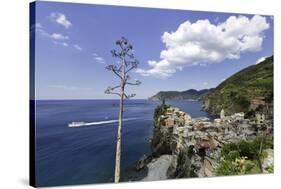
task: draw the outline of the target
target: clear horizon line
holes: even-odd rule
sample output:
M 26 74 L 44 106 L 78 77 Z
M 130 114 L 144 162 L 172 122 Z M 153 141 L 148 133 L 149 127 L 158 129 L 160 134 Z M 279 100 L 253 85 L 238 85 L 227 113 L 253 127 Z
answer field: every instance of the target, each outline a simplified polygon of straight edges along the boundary
M 72 98 L 67 99 L 69 98 L 65 99 L 35 99 L 35 101 L 38 100 L 121 100 L 117 98 L 115 99 L 108 99 L 94 98 L 90 99 L 84 98 L 79 99 L 81 98 L 70 99 Z M 148 100 L 148 98 L 134 98 L 132 99 L 123 99 L 126 100 Z M 31 98 L 30 100 L 32 100 Z
M 186 90 L 163 90 L 163 91 L 161 90 L 154 94 L 148 97 L 142 98 L 125 99 L 123 100 L 147 100 L 151 97 L 155 95 L 160 92 L 182 92 L 190 90 L 194 90 L 199 91 L 204 90 L 208 90 L 216 88 L 217 87 L 210 87 L 208 88 L 204 88 L 200 89 L 190 88 Z M 65 98 L 58 98 L 52 99 L 44 98 L 40 99 L 42 98 L 38 99 L 34 99 L 37 100 L 118 100 L 118 98 L 89 98 L 69 98 L 63 99 Z

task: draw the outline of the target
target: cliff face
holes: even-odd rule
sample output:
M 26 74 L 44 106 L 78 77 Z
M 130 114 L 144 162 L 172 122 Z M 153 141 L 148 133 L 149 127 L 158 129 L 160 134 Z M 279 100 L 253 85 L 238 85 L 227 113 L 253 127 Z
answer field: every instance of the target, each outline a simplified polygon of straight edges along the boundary
M 251 110 L 256 111 L 256 110 L 260 104 L 259 111 L 262 109 L 265 114 L 268 114 L 268 109 L 270 109 L 273 102 L 273 56 L 267 58 L 262 62 L 258 64 L 248 67 L 231 76 L 223 82 L 211 92 L 203 98 L 204 104 L 204 110 L 214 115 L 218 115 L 221 109 L 225 109 L 226 113 L 231 114 L 242 111 L 246 113 Z
M 176 129 L 175 125 L 179 126 L 183 126 L 188 123 L 192 121 L 192 118 L 186 113 L 181 111 L 177 108 L 172 107 L 166 105 L 160 106 L 155 110 L 154 119 L 154 133 L 151 144 L 152 146 L 152 155 L 155 159 L 164 155 L 171 155 L 172 159 L 166 174 L 167 178 L 172 178 L 195 177 L 196 175 L 194 172 L 194 165 L 198 160 L 199 157 L 193 155 L 193 148 L 189 147 L 183 148 L 184 144 L 179 132 L 183 132 Z
M 206 146 L 212 144 L 213 146 L 215 142 L 207 140 L 208 139 L 203 132 L 198 129 L 203 129 L 204 126 L 210 124 L 207 118 L 193 119 L 187 114 L 174 107 L 165 106 L 161 106 L 156 109 L 154 117 L 155 121 L 154 129 L 154 133 L 152 141 L 152 145 L 153 157 L 157 157 L 168 154 L 173 156 L 171 163 L 167 172 L 167 178 L 174 178 L 197 177 L 202 177 L 206 176 L 203 167 L 205 167 L 205 164 L 212 164 L 205 160 L 204 162 L 205 156 L 204 145 Z M 200 141 L 206 139 L 205 143 L 199 144 L 204 147 L 196 146 L 196 140 Z M 209 176 L 213 175 L 214 169 L 209 167 L 208 177 Z M 198 130 L 196 133 L 192 130 L 193 126 Z M 218 157 L 213 159 L 219 159 Z
M 173 128 L 165 127 L 161 127 L 161 125 L 164 124 L 163 120 L 160 118 L 163 118 L 161 117 L 167 114 L 169 107 L 170 106 L 164 105 L 157 107 L 154 113 L 154 134 L 151 142 L 152 150 L 152 155 L 156 157 L 161 155 L 164 154 L 171 154 L 173 149 L 174 149 L 174 143 L 172 139 L 172 136 Z
M 171 100 L 199 100 L 213 90 L 214 89 L 205 89 L 201 90 L 189 89 L 190 90 L 182 91 L 161 91 L 156 94 L 148 99 L 151 100 L 164 100 L 162 99 Z
M 258 135 L 266 136 L 272 139 L 272 120 L 265 120 L 257 126 L 254 120 L 249 120 L 244 118 L 244 113 L 236 113 L 230 116 L 223 116 L 219 119 L 215 119 L 212 123 L 208 118 L 198 118 L 192 119 L 187 113 L 183 112 L 177 108 L 165 105 L 161 105 L 155 110 L 154 119 L 154 135 L 151 143 L 152 147 L 152 156 L 143 160 L 152 173 L 149 173 L 145 180 L 157 180 L 163 178 L 207 177 L 218 175 L 222 172 L 222 175 L 233 174 L 240 174 L 239 167 L 232 169 L 239 172 L 224 171 L 225 166 L 221 164 L 226 162 L 220 162 L 222 155 L 222 150 L 225 154 L 229 154 L 227 145 L 230 144 L 232 150 L 234 149 L 235 144 L 240 142 L 247 141 L 255 140 Z M 245 154 L 249 157 L 249 161 L 251 166 L 247 173 L 257 173 L 262 172 L 258 165 L 252 162 L 258 162 L 250 159 L 257 157 L 256 151 L 260 149 L 258 140 L 250 149 L 254 149 L 253 154 L 249 153 L 247 148 L 239 149 L 236 151 L 231 151 L 235 156 L 234 162 L 244 158 Z M 158 174 L 156 165 L 160 166 L 158 170 L 166 170 L 166 176 L 164 177 L 163 173 Z M 150 175 L 161 175 L 158 177 L 153 177 Z M 265 143 L 261 146 L 268 148 Z M 232 166 L 232 161 L 229 162 Z

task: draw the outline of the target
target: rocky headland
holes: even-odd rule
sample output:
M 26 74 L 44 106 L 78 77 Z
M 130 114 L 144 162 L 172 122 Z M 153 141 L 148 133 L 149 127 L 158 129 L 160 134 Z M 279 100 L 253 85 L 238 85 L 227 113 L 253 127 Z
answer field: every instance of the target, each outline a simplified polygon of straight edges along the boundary
M 199 90 L 191 89 L 183 91 L 161 91 L 154 95 L 148 98 L 150 100 L 156 101 L 169 100 L 200 100 L 205 96 L 214 90 L 213 88 L 209 89 L 205 89 Z
M 256 114 L 256 116 L 250 119 L 246 119 L 244 113 L 242 112 L 226 116 L 223 109 L 220 113 L 220 118 L 212 120 L 206 117 L 198 118 L 193 118 L 188 114 L 175 107 L 166 105 L 162 105 L 156 108 L 154 115 L 154 133 L 151 141 L 152 153 L 141 158 L 137 165 L 137 170 L 147 169 L 147 176 L 142 180 L 159 180 L 173 178 L 202 177 L 209 177 L 223 175 L 255 174 L 258 173 L 273 173 L 273 119 L 266 119 L 264 115 Z

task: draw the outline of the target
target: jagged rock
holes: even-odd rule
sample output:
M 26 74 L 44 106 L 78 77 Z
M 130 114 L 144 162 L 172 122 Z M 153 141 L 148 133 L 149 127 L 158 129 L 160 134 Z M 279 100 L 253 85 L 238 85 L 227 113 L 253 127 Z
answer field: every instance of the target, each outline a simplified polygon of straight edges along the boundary
M 177 166 L 178 166 L 178 155 L 174 154 L 172 160 L 172 161 L 167 171 L 167 177 L 170 178 L 175 178 Z
M 169 177 L 172 178 L 178 178 L 191 177 L 195 177 L 197 176 L 196 171 L 197 173 L 197 168 L 195 164 L 193 164 L 195 156 L 194 155 L 193 156 L 194 152 L 192 147 L 190 147 L 188 148 L 183 149 L 176 154 L 177 158 L 174 159 L 175 162 L 171 165 L 174 165 L 169 168 Z M 198 160 L 194 161 L 197 162 L 197 161 Z
M 214 176 L 214 168 L 213 168 L 211 163 L 206 158 L 204 161 L 204 166 L 203 164 L 204 168 L 204 173 L 207 177 L 211 177 Z
M 171 155 L 163 155 L 156 159 L 155 159 L 152 161 L 147 165 L 148 169 L 148 175 L 142 180 L 145 181 L 162 180 L 164 180 L 168 178 L 167 175 L 167 171 L 171 164 L 173 159 L 173 156 Z
M 214 149 L 216 150 L 212 149 L 209 149 L 205 150 L 206 154 L 206 156 L 212 158 L 210 159 L 214 159 L 219 160 L 220 156 L 221 148 L 217 147 L 219 148 Z
M 139 161 L 137 162 L 136 166 L 136 170 L 139 171 L 144 168 L 145 168 L 148 163 L 152 160 L 152 156 L 143 155 Z

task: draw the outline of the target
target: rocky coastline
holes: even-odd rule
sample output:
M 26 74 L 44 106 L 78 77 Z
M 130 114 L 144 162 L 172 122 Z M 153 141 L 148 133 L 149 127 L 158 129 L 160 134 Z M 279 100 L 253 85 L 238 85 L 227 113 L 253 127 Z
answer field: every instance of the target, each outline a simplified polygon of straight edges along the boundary
M 271 173 L 273 170 L 273 145 L 266 145 L 266 141 L 273 141 L 273 120 L 267 120 L 263 117 L 259 115 L 252 119 L 246 119 L 243 112 L 225 116 L 223 109 L 219 118 L 212 120 L 206 117 L 198 118 L 193 118 L 187 113 L 182 111 L 178 108 L 166 105 L 162 105 L 156 108 L 154 115 L 154 133 L 151 142 L 152 154 L 143 156 L 138 162 L 136 167 L 137 171 L 141 171 L 146 170 L 147 176 L 141 180 L 158 180 L 178 178 L 199 177 L 209 177 L 223 175 L 242 174 Z M 241 150 L 227 152 L 228 146 L 239 146 L 241 142 L 246 145 L 256 144 L 257 148 L 257 155 L 246 154 Z M 239 153 L 230 164 L 234 166 L 233 172 L 228 172 L 224 168 L 224 164 L 228 163 L 228 156 L 222 156 L 226 153 L 231 154 Z M 259 153 L 266 154 L 260 158 Z

